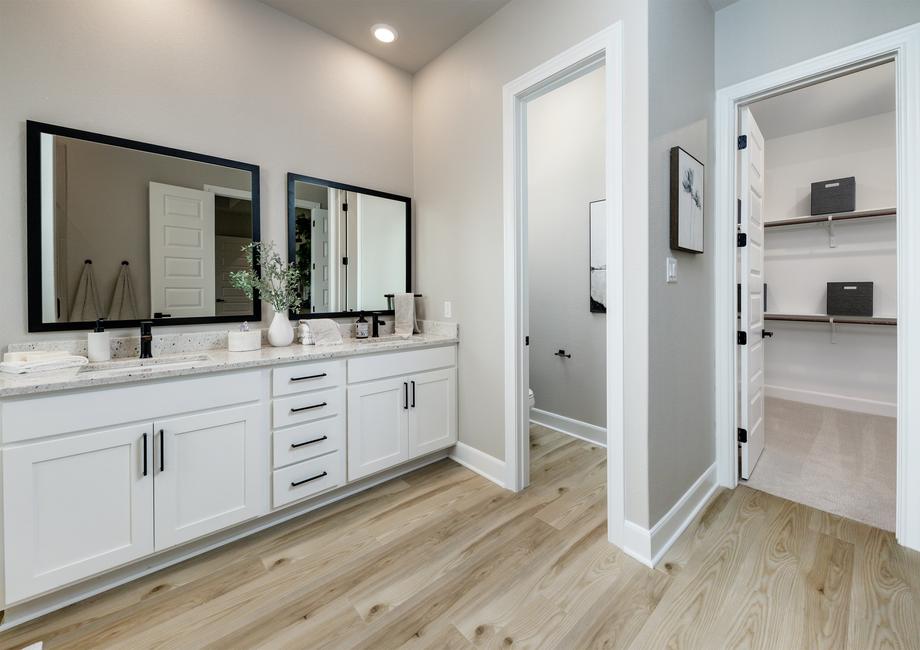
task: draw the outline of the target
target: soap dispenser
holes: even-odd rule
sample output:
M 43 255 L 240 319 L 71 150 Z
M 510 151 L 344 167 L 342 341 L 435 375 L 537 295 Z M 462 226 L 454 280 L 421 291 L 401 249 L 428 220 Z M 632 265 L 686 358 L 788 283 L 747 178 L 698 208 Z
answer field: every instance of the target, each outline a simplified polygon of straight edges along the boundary
M 87 347 L 88 358 L 90 362 L 103 362 L 111 360 L 110 333 L 104 330 L 103 323 L 103 318 L 96 319 L 94 331 L 88 334 Z
M 369 336 L 369 322 L 365 318 L 363 314 L 361 314 L 355 323 L 355 335 L 357 339 L 367 339 Z

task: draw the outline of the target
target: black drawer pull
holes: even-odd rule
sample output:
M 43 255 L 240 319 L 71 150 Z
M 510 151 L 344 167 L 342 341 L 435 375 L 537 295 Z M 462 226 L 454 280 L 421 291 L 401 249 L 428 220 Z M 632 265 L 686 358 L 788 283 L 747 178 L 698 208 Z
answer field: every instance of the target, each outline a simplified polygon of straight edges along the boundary
M 298 443 L 293 443 L 290 445 L 291 449 L 294 449 L 326 440 L 329 438 L 325 435 L 321 436 L 321 437 L 306 441 Z
M 306 483 L 320 479 L 326 476 L 328 472 L 324 471 L 320 474 L 300 481 L 291 481 L 291 487 L 296 487 L 302 485 Z
M 290 411 L 294 413 L 320 408 L 327 406 L 327 402 L 321 402 L 323 403 L 303 407 L 295 408 L 291 408 Z
M 322 378 L 327 376 L 327 373 L 323 372 L 323 373 L 312 375 L 298 377 L 294 377 L 290 378 L 291 383 L 292 382 L 302 381 L 306 380 Z

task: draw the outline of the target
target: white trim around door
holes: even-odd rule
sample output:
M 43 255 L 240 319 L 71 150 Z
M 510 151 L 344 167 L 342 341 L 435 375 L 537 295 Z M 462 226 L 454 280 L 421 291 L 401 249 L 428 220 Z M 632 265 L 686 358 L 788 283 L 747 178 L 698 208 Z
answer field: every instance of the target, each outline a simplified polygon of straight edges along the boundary
M 623 280 L 624 276 L 623 201 L 623 43 L 622 24 L 618 22 L 504 86 L 503 93 L 503 152 L 505 396 L 505 487 L 515 491 L 523 489 L 529 482 L 528 385 L 526 338 L 527 334 L 526 231 L 525 107 L 527 101 L 558 87 L 586 71 L 603 65 L 605 70 L 606 129 L 605 190 L 608 208 L 607 249 L 608 268 L 607 341 L 607 435 L 608 538 L 615 544 L 622 546 L 625 517 L 624 382 L 623 344 L 624 314 Z
M 920 23 L 718 90 L 716 94 L 715 270 L 716 432 L 718 480 L 721 485 L 734 489 L 738 481 L 736 390 L 737 385 L 736 352 L 736 163 L 739 108 L 753 101 L 810 84 L 886 60 L 895 60 L 897 95 L 897 265 L 898 282 L 897 525 L 896 534 L 900 544 L 920 550 L 920 400 L 915 399 L 920 386 L 920 185 L 915 181 L 920 175 L 920 27 Z

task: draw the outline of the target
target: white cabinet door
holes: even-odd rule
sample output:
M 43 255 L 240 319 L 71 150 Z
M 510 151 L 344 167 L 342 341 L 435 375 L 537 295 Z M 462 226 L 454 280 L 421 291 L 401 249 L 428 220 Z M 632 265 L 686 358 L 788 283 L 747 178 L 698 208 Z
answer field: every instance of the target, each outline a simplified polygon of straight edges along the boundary
M 265 406 L 251 405 L 162 420 L 155 422 L 155 547 L 158 551 L 258 516 L 268 511 L 268 502 L 270 434 Z
M 415 375 L 410 378 L 409 452 L 409 457 L 413 458 L 448 447 L 456 443 L 457 435 L 456 367 Z
M 148 424 L 99 431 L 4 449 L 2 462 L 3 472 L 4 572 L 7 603 L 13 603 L 134 560 L 154 551 L 152 433 Z
M 394 466 L 408 459 L 408 400 L 409 384 L 407 378 L 398 377 L 349 387 L 347 398 L 347 430 L 348 480 L 354 480 Z

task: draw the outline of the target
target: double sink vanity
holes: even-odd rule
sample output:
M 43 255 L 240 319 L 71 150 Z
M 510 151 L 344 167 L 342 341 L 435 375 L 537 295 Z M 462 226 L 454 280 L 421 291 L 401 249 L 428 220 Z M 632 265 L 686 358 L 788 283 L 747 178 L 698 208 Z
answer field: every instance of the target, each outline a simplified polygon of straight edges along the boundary
M 342 345 L 294 346 L 238 353 L 221 350 L 165 355 L 149 360 L 118 359 L 77 369 L 0 379 L 0 430 L 3 482 L 3 585 L 7 608 L 144 559 L 139 571 L 171 563 L 179 554 L 158 560 L 157 556 L 195 540 L 206 539 L 209 547 L 240 536 L 268 515 L 295 515 L 446 455 L 457 438 L 457 332 L 443 327 L 441 332 L 363 342 L 347 339 Z
M 227 328 L 264 319 L 260 298 L 236 287 L 232 274 L 250 268 L 245 249 L 261 240 L 259 165 L 30 121 L 27 125 L 28 333 L 96 330 L 146 327 L 143 337 L 111 338 L 111 359 L 69 369 L 0 376 L 0 464 L 2 468 L 2 575 L 0 593 L 3 627 L 14 625 L 340 499 L 446 456 L 457 440 L 457 325 L 420 320 L 420 332 L 406 338 L 385 334 L 365 341 L 347 337 L 339 344 L 267 347 L 247 352 L 227 351 Z M 345 332 L 357 315 L 373 314 L 374 332 L 381 317 L 392 331 L 395 294 L 411 294 L 411 200 L 407 197 L 292 173 L 287 175 L 287 258 L 295 267 L 299 308 L 285 315 L 290 319 L 333 318 Z M 60 351 L 87 356 L 87 339 L 27 339 L 9 346 L 9 351 Z M 208 332 L 181 333 L 177 327 L 150 340 L 149 326 L 220 324 Z M 142 358 L 140 341 L 153 347 L 153 358 Z

